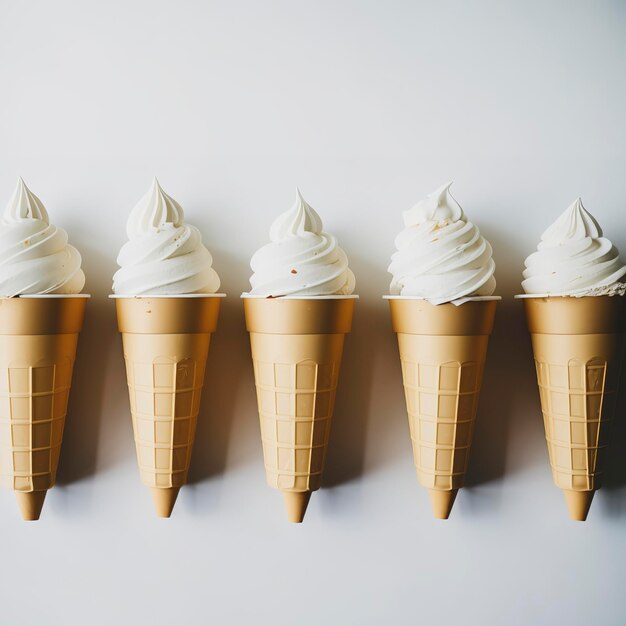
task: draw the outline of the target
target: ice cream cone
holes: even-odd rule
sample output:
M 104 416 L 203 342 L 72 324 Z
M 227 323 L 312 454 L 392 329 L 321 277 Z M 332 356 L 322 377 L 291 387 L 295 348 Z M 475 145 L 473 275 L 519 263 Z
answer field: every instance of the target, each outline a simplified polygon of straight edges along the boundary
M 24 520 L 35 520 L 39 518 L 47 490 L 55 484 L 79 332 L 82 326 L 87 296 L 26 296 L 0 299 L 0 484 L 15 491 Z
M 458 490 L 464 483 L 487 350 L 489 336 L 492 331 L 497 301 L 493 300 L 473 300 L 458 306 L 450 303 L 435 306 L 422 299 L 389 297 L 393 330 L 397 333 L 413 450 L 418 480 L 429 491 L 434 517 L 442 519 L 448 518 Z
M 531 297 L 523 299 L 531 335 L 546 436 L 554 481 L 564 492 L 571 518 L 585 521 L 595 491 L 601 486 L 602 471 L 608 447 L 610 426 L 615 412 L 621 368 L 623 363 L 626 340 L 626 296 L 592 296 L 586 297 Z
M 117 297 L 116 304 L 119 330 L 122 334 L 134 435 L 141 481 L 151 489 L 156 512 L 159 517 L 170 517 L 180 487 L 186 483 L 194 440 L 211 334 L 216 330 L 220 301 L 219 297 L 209 295 L 198 297 Z
M 355 297 L 320 297 L 303 299 L 289 298 L 244 298 L 246 322 L 250 335 L 267 483 L 283 492 L 289 520 L 293 522 L 302 522 L 311 493 L 320 488 L 329 437 L 345 334 L 350 333 Z

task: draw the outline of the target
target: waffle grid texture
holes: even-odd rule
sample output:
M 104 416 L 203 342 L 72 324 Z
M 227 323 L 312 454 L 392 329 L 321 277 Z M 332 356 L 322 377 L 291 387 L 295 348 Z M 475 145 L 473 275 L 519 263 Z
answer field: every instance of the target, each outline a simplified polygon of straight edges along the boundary
M 339 362 L 319 363 L 309 359 L 295 363 L 281 362 L 268 362 L 260 358 L 253 358 L 266 475 L 268 484 L 277 489 L 292 491 L 313 491 L 319 489 L 326 456 L 338 380 Z
M 483 368 L 482 364 L 471 361 L 467 362 L 451 361 L 439 363 L 410 360 L 405 353 L 401 358 L 402 371 L 414 458 L 419 482 L 427 488 L 445 490 L 457 489 L 463 485 L 473 434 Z
M 200 403 L 206 361 L 188 358 L 178 359 L 166 356 L 156 357 L 150 360 L 135 358 L 127 354 L 125 359 L 131 411 L 138 463 L 142 482 L 148 486 L 162 488 L 179 487 L 185 484 L 190 464 Z
M 32 364 L 17 357 L 0 367 L 0 485 L 17 491 L 26 492 L 48 490 L 55 483 L 67 410 L 76 343 L 76 335 L 48 336 L 40 340 L 47 345 L 49 357 Z M 3 337 L 4 342 L 10 341 L 12 356 L 20 355 L 20 345 L 27 354 L 35 340 L 31 337 Z
M 607 449 L 611 423 L 615 411 L 618 377 L 607 361 L 601 358 L 593 358 L 586 361 L 575 359 L 559 363 L 535 358 L 535 362 L 547 443 L 554 481 L 560 488 L 578 491 L 594 490 L 600 487 L 602 468 Z

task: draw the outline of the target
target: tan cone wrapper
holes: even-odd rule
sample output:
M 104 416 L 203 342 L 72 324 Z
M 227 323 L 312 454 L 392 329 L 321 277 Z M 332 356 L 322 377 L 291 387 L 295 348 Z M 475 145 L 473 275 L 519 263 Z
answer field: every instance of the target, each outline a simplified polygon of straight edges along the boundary
M 55 484 L 79 332 L 82 326 L 87 297 L 73 297 L 12 298 L 0 298 L 0 485 L 15 490 L 24 519 L 35 520 L 39 518 L 46 492 Z
M 142 482 L 152 489 L 156 513 L 162 517 L 169 517 L 180 487 L 186 483 L 194 440 L 211 334 L 216 328 L 221 298 L 213 296 L 188 298 L 180 297 L 155 298 L 145 297 L 116 298 L 118 325 L 122 337 L 137 458 Z
M 429 489 L 434 516 L 443 519 L 448 517 L 458 490 L 464 484 L 489 338 L 493 326 L 497 301 L 469 301 L 459 306 L 449 303 L 434 306 L 424 299 L 394 299 L 389 299 L 393 330 L 397 333 L 414 459 L 419 483 Z
M 555 484 L 564 490 L 571 518 L 585 520 L 595 490 L 601 486 L 601 474 L 607 451 L 610 433 L 610 424 L 615 413 L 620 375 L 624 357 L 626 322 L 626 297 L 620 296 L 525 298 L 524 302 L 533 349 L 550 461 Z
M 283 492 L 290 521 L 302 522 L 311 492 L 320 488 L 329 437 L 345 335 L 350 332 L 355 298 L 322 299 L 244 298 L 246 322 L 250 336 L 267 482 L 270 486 Z

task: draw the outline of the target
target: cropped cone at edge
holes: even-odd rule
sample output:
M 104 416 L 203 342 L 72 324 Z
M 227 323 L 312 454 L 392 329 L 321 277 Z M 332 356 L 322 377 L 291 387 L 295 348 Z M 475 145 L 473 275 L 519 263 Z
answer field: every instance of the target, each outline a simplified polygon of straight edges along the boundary
M 171 296 L 164 298 L 136 297 L 116 298 L 118 326 L 122 335 L 134 435 L 141 481 L 151 489 L 155 511 L 160 518 L 170 516 L 180 488 L 187 480 L 194 440 L 211 334 L 216 328 L 221 298 L 214 296 L 188 298 Z
M 283 493 L 289 521 L 302 522 L 312 492 L 320 488 L 329 438 L 345 334 L 350 332 L 355 298 L 338 298 L 328 299 L 244 298 L 246 323 L 250 336 L 267 483 Z
M 621 369 L 623 365 L 626 339 L 626 296 L 589 296 L 585 297 L 559 297 L 525 298 L 524 303 L 532 343 L 547 443 L 554 481 L 563 490 L 571 519 L 585 521 L 595 491 L 600 487 L 610 436 L 610 425 L 615 413 Z
M 14 490 L 23 519 L 36 521 L 39 517 L 47 491 L 55 484 L 79 332 L 82 326 L 87 297 L 65 297 L 11 298 L 0 298 L 0 484 Z
M 434 305 L 423 299 L 399 299 L 389 298 L 393 330 L 397 333 L 409 423 L 418 481 L 428 489 L 434 516 L 440 519 L 448 518 L 458 491 L 464 484 L 487 351 L 489 336 L 493 327 L 497 300 L 471 301 L 458 306 L 450 303 Z

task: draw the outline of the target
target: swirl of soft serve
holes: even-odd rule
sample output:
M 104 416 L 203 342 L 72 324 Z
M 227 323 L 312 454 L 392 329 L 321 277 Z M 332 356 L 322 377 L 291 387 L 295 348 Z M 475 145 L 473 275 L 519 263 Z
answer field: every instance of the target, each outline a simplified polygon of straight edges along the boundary
M 212 256 L 203 244 L 200 232 L 195 226 L 184 224 L 184 210 L 175 200 L 165 193 L 155 178 L 150 189 L 132 210 L 127 222 L 127 235 L 129 240 L 121 248 L 117 261 L 120 268 L 113 277 L 113 290 L 115 294 L 134 295 L 171 295 L 201 293 L 216 293 L 221 281 L 212 266 Z
M 464 297 L 493 295 L 496 284 L 494 276 L 495 267 L 490 244 L 481 235 L 478 228 L 466 218 L 462 209 L 450 193 L 449 189 L 452 183 L 447 183 L 403 214 L 405 227 L 396 238 L 395 243 L 397 250 L 392 256 L 388 270 L 393 276 L 390 286 L 390 294 L 424 298 L 436 305 Z
M 6 297 L 32 294 L 71 294 L 80 293 L 85 283 L 85 276 L 81 268 L 81 256 L 77 249 L 69 244 L 66 231 L 51 224 L 46 210 L 40 199 L 28 189 L 21 177 L 0 221 L 0 295 Z
M 347 256 L 333 235 L 324 231 L 321 219 L 314 209 L 304 200 L 299 190 L 297 190 L 295 202 L 289 210 L 279 216 L 272 225 L 270 231 L 270 243 L 258 250 L 251 259 L 253 274 L 250 279 L 251 287 L 249 294 L 268 297 L 297 296 L 349 295 L 353 293 L 355 286 L 355 278 L 353 272 L 349 269 Z
M 585 209 L 580 198 L 577 198 L 542 235 L 536 251 L 526 259 L 522 285 L 525 293 L 567 296 L 584 295 L 599 288 L 608 287 L 615 284 L 626 275 L 626 266 L 620 259 L 618 250 L 603 234 L 602 230 L 595 218 Z

